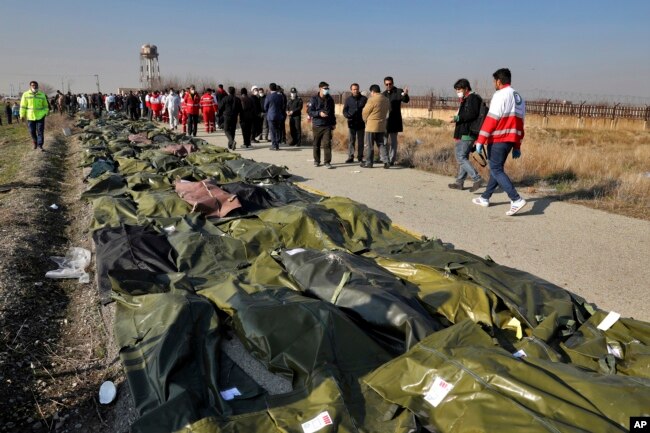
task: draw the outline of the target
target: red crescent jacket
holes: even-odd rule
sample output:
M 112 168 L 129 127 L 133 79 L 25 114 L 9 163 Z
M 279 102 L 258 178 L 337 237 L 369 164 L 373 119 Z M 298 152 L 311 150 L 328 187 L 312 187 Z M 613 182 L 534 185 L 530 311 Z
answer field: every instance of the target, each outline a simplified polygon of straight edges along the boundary
M 480 144 L 490 144 L 495 143 L 510 142 L 514 143 L 514 148 L 519 150 L 524 134 L 525 103 L 522 96 L 508 85 L 495 92 L 490 103 L 489 111 L 482 125 L 477 141 Z
M 162 99 L 161 95 L 152 95 L 149 100 L 150 102 L 151 109 L 156 112 L 160 112 L 162 109 Z
M 197 92 L 193 95 L 189 92 L 184 95 L 185 111 L 186 115 L 198 115 L 200 106 L 200 98 Z
M 213 96 L 209 93 L 206 93 L 201 97 L 200 102 L 200 106 L 203 111 L 204 112 L 208 111 L 213 112 L 215 112 L 217 108 L 217 105 L 214 100 Z

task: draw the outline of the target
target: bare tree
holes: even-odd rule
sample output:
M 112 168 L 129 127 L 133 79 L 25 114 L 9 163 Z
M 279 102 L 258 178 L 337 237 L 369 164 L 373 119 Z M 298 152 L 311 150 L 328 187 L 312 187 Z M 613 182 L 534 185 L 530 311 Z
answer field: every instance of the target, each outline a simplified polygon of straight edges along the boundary
M 44 82 L 39 82 L 39 90 L 46 94 L 44 95 L 50 96 L 54 95 L 56 92 L 55 88 L 49 84 Z

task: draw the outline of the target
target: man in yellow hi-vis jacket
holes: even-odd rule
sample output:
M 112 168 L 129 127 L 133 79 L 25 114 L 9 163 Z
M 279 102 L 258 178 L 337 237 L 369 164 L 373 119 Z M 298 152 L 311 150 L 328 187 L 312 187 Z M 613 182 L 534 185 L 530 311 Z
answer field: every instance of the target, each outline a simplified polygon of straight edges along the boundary
M 20 106 L 20 119 L 26 119 L 33 142 L 34 149 L 40 148 L 43 152 L 45 117 L 49 114 L 50 106 L 47 96 L 42 92 L 38 90 L 38 83 L 35 81 L 30 81 L 30 89 L 22 94 Z

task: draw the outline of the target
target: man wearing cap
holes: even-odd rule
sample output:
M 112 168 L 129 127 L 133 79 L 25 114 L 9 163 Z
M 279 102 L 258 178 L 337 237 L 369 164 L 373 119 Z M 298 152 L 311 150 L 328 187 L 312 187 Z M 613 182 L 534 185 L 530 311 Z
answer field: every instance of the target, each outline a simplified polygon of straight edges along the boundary
M 303 100 L 297 95 L 297 91 L 295 87 L 290 88 L 290 94 L 287 106 L 287 116 L 289 117 L 289 121 L 291 140 L 290 146 L 301 146 L 301 114 L 303 107 Z
M 20 119 L 26 119 L 33 143 L 33 149 L 40 148 L 43 152 L 45 118 L 48 114 L 50 109 L 48 98 L 43 92 L 39 91 L 39 87 L 37 81 L 30 81 L 30 90 L 25 91 L 22 95 L 20 106 Z
M 329 84 L 323 81 L 319 83 L 319 93 L 311 97 L 309 104 L 309 114 L 312 118 L 313 146 L 313 150 L 314 164 L 316 167 L 320 166 L 321 158 L 321 147 L 323 148 L 324 164 L 325 168 L 331 169 L 331 154 L 332 131 L 336 128 L 335 105 L 334 100 L 329 94 Z

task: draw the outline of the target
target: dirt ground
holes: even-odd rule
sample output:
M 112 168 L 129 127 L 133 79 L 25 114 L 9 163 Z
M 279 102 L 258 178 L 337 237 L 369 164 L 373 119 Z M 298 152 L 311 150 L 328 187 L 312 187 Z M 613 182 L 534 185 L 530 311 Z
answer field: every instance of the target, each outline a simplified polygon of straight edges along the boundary
M 72 121 L 55 115 L 47 119 L 45 152 L 33 150 L 29 138 L 20 143 L 3 141 L 0 128 L 0 151 L 7 146 L 24 146 L 21 156 L 11 163 L 18 164 L 17 176 L 0 186 L 0 349 L 0 432 L 120 432 L 127 431 L 135 416 L 115 346 L 111 341 L 112 309 L 100 307 L 95 283 L 82 284 L 75 280 L 56 280 L 45 278 L 45 273 L 58 267 L 47 257 L 63 256 L 71 246 L 92 249 L 89 228 L 90 208 L 87 203 L 79 201 L 79 194 L 84 188 L 81 161 L 81 145 L 75 137 L 66 138 L 61 132 L 63 127 L 72 125 Z M 98 396 L 100 385 L 107 380 L 114 381 L 118 388 L 118 398 L 110 406 L 99 405 Z M 24 124 L 2 128 L 25 128 Z M 51 210 L 51 204 L 57 204 L 58 210 Z

